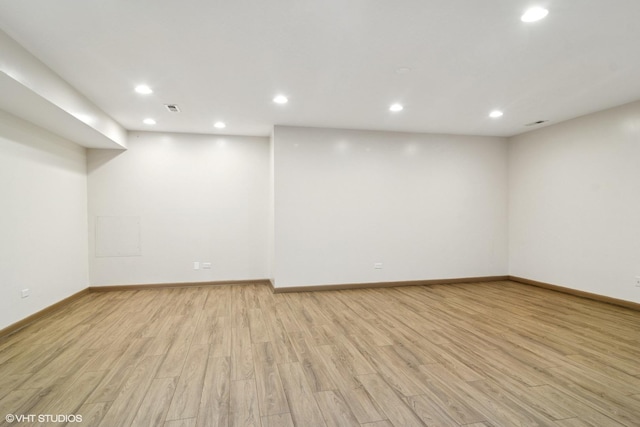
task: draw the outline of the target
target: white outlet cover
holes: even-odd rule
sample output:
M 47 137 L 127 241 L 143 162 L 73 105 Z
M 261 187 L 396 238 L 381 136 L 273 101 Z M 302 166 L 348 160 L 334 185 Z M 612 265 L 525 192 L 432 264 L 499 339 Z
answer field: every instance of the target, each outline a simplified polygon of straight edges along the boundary
M 30 290 L 28 289 L 23 289 L 21 292 L 21 296 L 22 298 L 26 298 L 29 297 L 30 293 Z
M 202 269 L 211 269 L 212 264 L 209 262 L 206 262 L 202 263 Z
M 383 263 L 375 263 L 374 265 L 374 269 L 382 269 L 383 267 Z
M 193 262 L 193 269 L 195 270 L 199 270 L 200 268 L 200 263 L 198 262 Z

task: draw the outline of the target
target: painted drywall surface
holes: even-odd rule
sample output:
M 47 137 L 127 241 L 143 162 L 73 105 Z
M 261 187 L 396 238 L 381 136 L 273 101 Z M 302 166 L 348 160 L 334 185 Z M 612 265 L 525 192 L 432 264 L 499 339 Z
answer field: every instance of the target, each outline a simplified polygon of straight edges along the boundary
M 87 217 L 86 156 L 85 149 L 0 110 L 0 203 L 0 330 L 88 287 L 87 249 Z M 30 297 L 22 299 L 20 292 L 24 289 L 30 289 Z
M 268 223 L 268 228 L 267 232 L 268 238 L 268 277 L 273 284 L 275 281 L 274 275 L 275 263 L 275 168 L 275 156 L 274 135 L 272 130 L 269 141 L 269 178 Z
M 510 274 L 588 292 L 631 301 L 640 302 L 640 287 L 635 287 L 635 276 L 640 276 L 640 101 L 576 119 L 512 138 L 509 143 L 509 168 Z
M 114 285 L 197 282 L 230 280 L 263 279 L 269 276 L 267 259 L 269 138 L 138 132 L 129 133 L 128 151 L 88 150 L 89 219 L 89 260 L 92 286 Z M 139 218 L 140 256 L 96 256 L 97 217 L 120 217 L 130 225 L 132 218 Z M 211 269 L 194 270 L 193 262 L 211 263 Z M 122 241 L 127 244 L 137 237 L 124 235 Z
M 507 158 L 506 139 L 499 138 L 396 133 L 276 126 L 274 131 L 275 157 L 275 283 L 277 287 L 453 278 L 507 274 Z M 375 263 L 382 263 L 382 269 L 373 268 Z
M 75 125 L 79 127 L 78 138 L 86 137 L 88 128 L 107 138 L 108 142 L 98 144 L 105 144 L 110 148 L 121 148 L 126 147 L 126 130 L 83 95 L 70 85 L 38 59 L 0 29 L 0 71 L 14 81 L 16 85 L 24 88 L 38 96 L 28 99 L 0 99 L 0 104 L 11 111 L 12 108 L 16 110 L 15 114 L 33 109 L 39 109 L 51 113 L 51 106 L 61 110 L 83 124 Z M 51 124 L 55 127 L 55 123 L 50 122 L 47 117 L 35 117 L 44 124 Z M 74 141 L 86 146 L 89 141 Z

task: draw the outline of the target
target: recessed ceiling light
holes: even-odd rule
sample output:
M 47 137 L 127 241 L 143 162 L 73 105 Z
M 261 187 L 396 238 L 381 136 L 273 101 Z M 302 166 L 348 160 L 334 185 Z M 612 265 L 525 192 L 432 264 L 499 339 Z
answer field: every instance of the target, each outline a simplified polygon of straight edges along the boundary
M 215 128 L 222 129 L 226 127 L 226 124 L 223 122 L 219 121 L 214 124 L 214 126 Z
M 396 104 L 392 104 L 389 108 L 389 110 L 393 112 L 397 112 L 402 111 L 404 107 L 400 104 L 398 103 L 394 103 Z
M 143 94 L 149 94 L 153 93 L 152 89 L 149 86 L 145 85 L 139 85 L 135 87 L 135 91 L 138 93 Z
M 492 118 L 497 118 L 502 117 L 504 113 L 503 112 L 498 110 L 494 110 L 488 115 Z
M 273 102 L 279 104 L 285 104 L 288 102 L 288 98 L 286 96 L 282 95 L 278 95 L 273 98 Z
M 152 118 L 147 118 L 143 120 L 143 123 L 149 125 L 155 125 L 156 123 L 156 121 Z
M 549 14 L 548 10 L 541 7 L 535 7 L 528 9 L 521 17 L 522 22 L 534 22 L 540 20 L 544 18 Z

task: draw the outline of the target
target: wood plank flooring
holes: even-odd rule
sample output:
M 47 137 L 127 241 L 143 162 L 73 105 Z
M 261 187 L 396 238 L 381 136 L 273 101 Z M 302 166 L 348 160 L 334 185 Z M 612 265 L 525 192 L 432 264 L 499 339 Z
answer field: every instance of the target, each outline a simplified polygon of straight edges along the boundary
M 83 417 L 82 426 L 275 426 L 334 427 L 443 426 L 492 427 L 505 426 L 601 427 L 640 426 L 640 312 L 512 282 L 482 283 L 282 294 L 273 294 L 267 285 L 242 285 L 92 293 L 0 342 L 0 425 L 44 425 L 37 423 L 7 423 L 4 415 L 75 414 Z

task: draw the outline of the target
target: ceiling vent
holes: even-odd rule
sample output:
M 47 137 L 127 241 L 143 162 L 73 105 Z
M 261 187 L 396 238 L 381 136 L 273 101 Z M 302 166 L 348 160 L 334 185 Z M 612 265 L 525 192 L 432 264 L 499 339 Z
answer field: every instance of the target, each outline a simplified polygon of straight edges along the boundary
M 180 112 L 180 111 L 179 107 L 175 104 L 165 104 L 166 109 L 170 112 L 176 113 Z
M 538 120 L 530 123 L 524 125 L 526 126 L 534 126 L 539 125 L 543 123 L 548 122 L 548 120 Z

